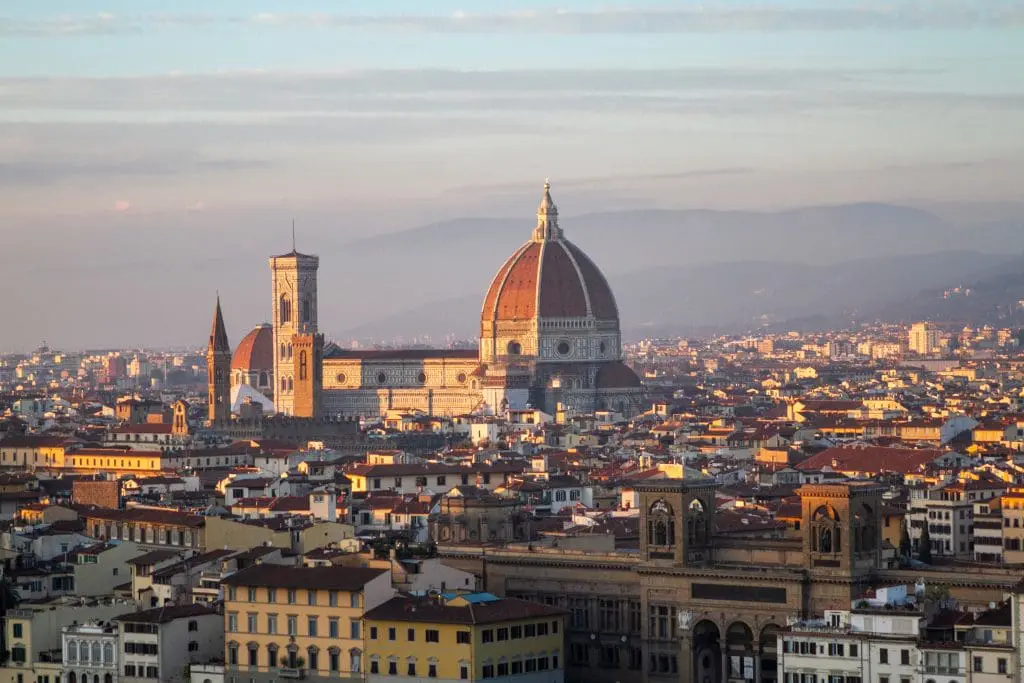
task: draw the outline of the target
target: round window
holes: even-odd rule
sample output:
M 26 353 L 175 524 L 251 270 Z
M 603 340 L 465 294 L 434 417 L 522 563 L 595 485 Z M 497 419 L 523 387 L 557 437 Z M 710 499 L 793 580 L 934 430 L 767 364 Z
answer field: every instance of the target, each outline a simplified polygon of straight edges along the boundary
M 387 381 L 387 377 L 386 373 L 382 372 L 380 372 L 377 376 L 377 380 L 379 384 L 383 384 Z
M 568 356 L 571 350 L 571 345 L 569 341 L 565 340 L 559 342 L 556 348 L 558 354 L 564 356 Z
M 459 373 L 456 378 L 458 383 L 465 383 L 467 379 L 467 377 L 465 373 Z
M 417 381 L 421 384 L 425 384 L 427 379 L 426 374 L 422 372 L 417 376 Z
M 337 383 L 342 384 L 346 382 L 347 378 L 345 374 L 343 373 L 339 373 L 336 375 L 336 379 Z

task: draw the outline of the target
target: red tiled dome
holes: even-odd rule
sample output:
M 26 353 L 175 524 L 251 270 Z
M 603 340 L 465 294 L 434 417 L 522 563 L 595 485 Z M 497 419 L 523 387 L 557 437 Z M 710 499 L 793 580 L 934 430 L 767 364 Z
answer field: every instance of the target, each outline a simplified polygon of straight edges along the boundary
M 528 320 L 534 317 L 549 318 L 594 317 L 601 320 L 618 320 L 618 312 L 614 297 L 606 280 L 594 263 L 577 247 L 563 238 L 528 242 L 515 252 L 498 271 L 485 298 L 482 313 L 483 320 Z
M 250 331 L 240 342 L 234 352 L 231 365 L 231 370 L 260 371 L 271 371 L 273 367 L 273 332 L 271 326 L 267 324 L 262 324 Z

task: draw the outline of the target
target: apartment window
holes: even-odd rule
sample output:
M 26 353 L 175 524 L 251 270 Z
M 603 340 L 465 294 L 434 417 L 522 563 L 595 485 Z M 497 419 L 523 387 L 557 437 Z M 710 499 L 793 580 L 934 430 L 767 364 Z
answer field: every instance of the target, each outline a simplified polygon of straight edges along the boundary
M 396 628 L 394 627 L 389 627 L 388 630 L 388 640 L 391 641 L 395 641 L 397 637 L 396 634 Z
M 370 659 L 370 674 L 379 674 L 379 661 L 376 659 Z
M 882 647 L 879 651 L 879 659 L 880 663 L 884 664 L 888 664 L 889 660 L 888 655 L 888 649 Z
M 267 647 L 268 666 L 272 667 L 276 667 L 278 664 L 278 648 L 276 644 L 272 644 Z
M 317 591 L 312 589 L 307 591 L 307 603 L 309 606 L 313 606 L 317 605 Z
M 493 630 L 490 629 L 486 629 L 481 632 L 482 638 L 482 643 L 489 643 L 493 642 L 494 638 Z
M 313 637 L 317 637 L 318 633 L 318 617 L 314 616 L 309 616 L 307 625 L 308 631 L 308 636 Z
M 889 683 L 889 676 L 883 675 L 884 676 L 879 676 L 879 683 Z
M 973 672 L 983 672 L 983 663 L 981 657 L 973 657 L 972 668 Z
M 444 476 L 438 476 L 437 479 L 437 485 L 442 486 L 446 485 L 446 477 Z
M 851 643 L 849 649 L 849 653 L 851 657 L 859 657 L 859 648 L 858 644 Z
M 334 607 L 338 607 L 338 592 L 332 589 L 329 593 L 329 606 Z
M 460 664 L 460 680 L 467 680 L 469 677 L 469 672 L 468 665 L 464 664 Z
M 249 633 L 258 633 L 257 622 L 257 615 L 254 613 L 247 613 L 247 625 Z
M 1005 658 L 999 658 L 997 661 L 997 672 L 1000 674 L 1008 674 L 1008 660 Z
M 287 635 L 292 636 L 298 635 L 297 622 L 297 616 L 291 615 L 287 617 Z
M 272 603 L 276 603 L 276 598 L 277 592 L 275 588 L 268 588 L 267 593 L 268 591 L 268 602 Z
M 428 677 L 433 678 L 437 677 L 437 664 L 432 662 L 428 664 Z
M 350 594 L 350 607 L 354 608 L 358 608 L 360 605 L 360 594 L 355 592 Z
M 227 620 L 227 628 L 228 632 L 238 632 L 238 616 L 237 612 L 229 612 Z
M 380 489 L 381 487 L 381 479 L 379 478 L 374 478 L 373 481 L 373 488 L 376 489 Z
M 256 598 L 257 592 L 256 588 L 250 587 L 247 592 L 248 594 L 248 602 L 256 602 Z
M 467 644 L 471 643 L 471 633 L 468 631 L 458 631 L 456 634 L 456 640 L 457 644 Z
M 339 619 L 335 617 L 331 617 L 329 620 L 329 638 L 336 639 L 340 637 Z
M 499 662 L 497 666 L 497 676 L 509 676 L 509 664 L 506 662 Z
M 496 637 L 497 641 L 508 641 L 508 628 L 504 627 L 496 629 Z
M 522 627 L 518 625 L 510 627 L 510 638 L 514 640 L 515 639 L 520 639 L 522 636 Z
M 370 629 L 370 639 L 373 640 L 377 640 L 378 636 L 378 630 L 376 626 L 371 626 Z
M 426 629 L 425 634 L 425 638 L 426 642 L 431 643 L 439 643 L 439 631 L 434 629 Z
M 410 643 L 415 641 L 415 629 L 413 628 L 408 628 L 407 631 L 407 639 Z
M 361 622 L 357 619 L 352 619 L 350 622 L 350 638 L 354 640 L 359 640 L 361 637 Z
M 196 652 L 199 650 L 199 646 L 198 642 L 194 641 L 190 641 L 188 644 L 187 648 L 189 652 Z
M 524 627 L 524 637 L 528 638 L 537 636 L 536 628 L 536 624 L 526 624 Z
M 537 623 L 537 636 L 544 636 L 548 635 L 548 626 L 547 622 Z M 675 619 L 673 619 L 673 623 L 675 623 Z M 557 634 L 557 626 L 555 631 Z
M 511 675 L 520 675 L 523 671 L 523 665 L 522 661 L 517 660 L 512 662 L 510 670 Z
M 904 648 L 901 652 L 901 665 L 906 665 L 904 666 L 910 665 L 910 651 Z
M 486 679 L 494 677 L 494 666 L 490 664 L 482 666 L 482 678 Z
M 258 665 L 258 646 L 255 644 L 250 644 L 248 647 L 248 666 L 254 667 Z
M 388 663 L 388 674 L 393 676 L 397 675 L 397 660 L 390 660 Z
M 287 600 L 288 604 L 295 604 L 297 597 L 297 591 L 294 589 L 288 589 L 287 594 Z
M 267 632 L 270 634 L 277 634 L 278 630 L 277 614 L 268 614 L 267 619 Z
M 319 668 L 319 660 L 318 662 L 319 651 L 314 647 L 309 648 L 307 653 L 308 655 L 307 663 L 309 671 L 317 671 Z
M 407 661 L 407 675 L 412 677 L 416 676 L 416 665 L 414 661 Z
M 229 656 L 228 661 L 229 665 L 234 666 L 238 665 L 238 643 L 230 643 L 228 647 Z

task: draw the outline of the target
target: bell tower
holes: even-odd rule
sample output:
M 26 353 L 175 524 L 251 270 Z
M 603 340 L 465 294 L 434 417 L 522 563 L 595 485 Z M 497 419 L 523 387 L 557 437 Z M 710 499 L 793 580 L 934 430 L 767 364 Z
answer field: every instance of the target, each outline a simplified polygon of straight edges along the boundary
M 716 484 L 712 479 L 692 470 L 684 470 L 684 479 L 651 480 L 635 485 L 639 497 L 640 515 L 640 556 L 648 563 L 677 566 L 698 566 L 711 561 L 713 520 Z
M 882 533 L 880 512 L 884 487 L 870 482 L 853 482 L 840 484 L 821 484 L 803 485 L 796 491 L 801 501 L 805 565 L 811 569 L 851 575 L 866 573 L 880 566 Z
M 232 353 L 228 340 L 218 295 L 207 351 L 208 381 L 208 419 L 211 427 L 226 427 L 230 422 L 231 411 L 230 398 L 230 369 Z
M 302 254 L 296 251 L 293 238 L 293 251 L 269 259 L 272 277 L 273 374 L 275 383 L 274 400 L 277 412 L 291 415 L 295 415 L 296 367 L 297 361 L 293 338 L 297 335 L 316 335 L 318 331 L 317 296 L 317 277 L 319 262 L 318 256 Z

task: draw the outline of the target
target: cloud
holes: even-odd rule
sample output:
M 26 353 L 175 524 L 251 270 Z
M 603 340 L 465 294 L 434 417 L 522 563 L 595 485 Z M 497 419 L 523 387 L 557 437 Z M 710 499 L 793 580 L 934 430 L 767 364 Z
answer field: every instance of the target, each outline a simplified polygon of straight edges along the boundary
M 775 97 L 811 91 L 826 99 L 848 91 L 868 92 L 874 86 L 898 96 L 902 85 L 909 93 L 913 84 L 920 91 L 921 79 L 942 73 L 937 70 L 886 69 L 694 68 L 690 69 L 569 69 L 470 71 L 434 69 L 348 71 L 340 73 L 235 72 L 222 74 L 95 78 L 48 77 L 0 79 L 0 114 L 9 119 L 38 120 L 40 110 L 100 112 L 105 113 L 167 111 L 180 118 L 202 111 L 249 121 L 284 116 L 310 118 L 339 115 L 398 115 L 464 112 L 485 112 L 626 109 L 654 109 L 737 101 L 737 96 L 760 103 Z
M 50 158 L 43 160 L 38 158 L 41 149 L 31 158 L 0 161 L 0 184 L 29 186 L 34 185 L 47 185 L 71 179 L 114 177 L 164 176 L 207 171 L 232 171 L 250 168 L 264 168 L 270 164 L 264 160 L 234 159 L 201 159 L 191 152 L 146 151 L 141 153 L 136 151 L 132 158 L 124 160 L 109 160 L 109 154 L 101 155 L 80 148 L 75 156 L 69 158 L 51 149 Z
M 80 17 L 59 17 L 36 21 L 0 20 L 0 36 L 61 36 L 91 34 L 130 33 L 211 25 L 247 25 L 269 29 L 294 26 L 327 29 L 410 31 L 437 33 L 515 33 L 584 34 L 644 33 L 681 34 L 733 31 L 856 30 L 880 29 L 911 30 L 930 28 L 1002 27 L 1024 25 L 1024 8 L 1017 3 L 999 3 L 988 0 L 952 0 L 928 2 L 897 0 L 866 5 L 846 3 L 823 7 L 790 7 L 762 2 L 739 5 L 724 2 L 693 4 L 668 8 L 610 8 L 587 11 L 574 10 L 490 12 L 456 12 L 449 14 L 395 14 L 281 13 L 261 12 L 246 16 L 196 14 L 188 15 L 156 14 L 132 16 L 97 15 Z
M 125 200 L 119 200 L 114 203 L 113 207 L 113 211 L 120 213 L 127 212 L 131 207 L 130 201 Z

